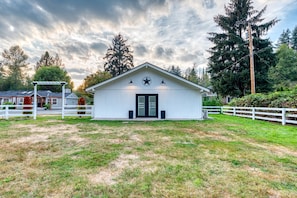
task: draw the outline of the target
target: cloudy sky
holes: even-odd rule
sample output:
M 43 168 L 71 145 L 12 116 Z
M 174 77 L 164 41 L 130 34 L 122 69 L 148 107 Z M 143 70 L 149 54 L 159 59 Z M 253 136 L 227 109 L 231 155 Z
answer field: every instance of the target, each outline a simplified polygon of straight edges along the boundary
M 45 51 L 49 51 L 51 55 L 59 54 L 65 66 L 76 86 L 80 85 L 85 76 L 99 69 L 103 69 L 103 58 L 109 45 L 116 34 L 120 33 L 126 38 L 134 53 L 134 64 L 138 65 L 145 62 L 150 62 L 164 68 L 174 65 L 179 66 L 183 69 L 190 67 L 195 63 L 199 67 L 206 67 L 208 55 L 207 51 L 211 45 L 207 38 L 209 32 L 220 31 L 214 22 L 213 17 L 219 14 L 224 14 L 224 7 L 230 0 L 87 0 L 0 0 L 0 50 L 8 49 L 14 45 L 20 45 L 28 56 L 32 74 L 34 65 Z M 268 32 L 268 36 L 274 43 L 285 28 L 293 29 L 297 24 L 297 0 L 254 0 L 254 8 L 259 10 L 268 5 L 264 18 L 270 20 L 276 17 L 281 21 Z

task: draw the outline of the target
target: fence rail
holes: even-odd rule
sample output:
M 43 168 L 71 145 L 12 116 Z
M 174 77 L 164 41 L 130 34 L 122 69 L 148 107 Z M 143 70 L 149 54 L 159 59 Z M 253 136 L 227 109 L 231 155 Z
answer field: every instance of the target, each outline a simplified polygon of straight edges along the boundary
M 26 116 L 24 117 L 29 117 L 33 116 L 33 105 L 0 105 L 0 118 L 5 119 L 9 119 L 9 117 L 21 117 Z
M 276 108 L 254 107 L 243 107 L 213 106 L 205 106 L 202 108 L 208 112 L 208 114 L 218 114 L 219 112 L 226 115 L 238 116 L 241 117 L 250 118 L 254 120 L 258 119 L 259 120 L 264 120 L 268 121 L 279 122 L 283 124 L 281 125 L 289 124 L 293 124 L 297 125 L 297 109 L 289 108 Z
M 38 115 L 62 115 L 62 119 L 65 116 L 86 117 L 90 116 L 93 117 L 93 106 L 91 105 L 65 105 L 63 111 L 63 109 L 45 110 L 41 108 L 38 109 Z M 0 119 L 8 119 L 11 117 L 33 117 L 34 115 L 34 105 L 0 105 Z
M 71 116 L 82 117 L 89 116 L 93 117 L 93 106 L 91 105 L 65 105 L 64 114 L 64 116 Z

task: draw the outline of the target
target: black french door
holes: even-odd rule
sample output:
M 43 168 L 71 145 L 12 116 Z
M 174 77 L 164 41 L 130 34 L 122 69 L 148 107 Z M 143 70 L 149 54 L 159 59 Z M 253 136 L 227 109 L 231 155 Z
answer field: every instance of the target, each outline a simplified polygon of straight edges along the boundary
M 158 94 L 136 94 L 136 117 L 158 117 Z

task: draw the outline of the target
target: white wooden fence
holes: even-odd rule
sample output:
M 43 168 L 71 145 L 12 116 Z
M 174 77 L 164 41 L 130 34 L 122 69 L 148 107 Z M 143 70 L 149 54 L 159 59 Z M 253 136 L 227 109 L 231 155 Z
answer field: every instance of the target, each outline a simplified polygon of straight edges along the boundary
M 37 111 L 37 115 L 61 115 L 63 119 L 65 115 L 66 116 L 85 117 L 88 116 L 93 117 L 93 106 L 91 105 L 66 105 L 65 104 L 64 109 L 45 110 L 41 108 L 40 107 Z M 0 119 L 8 119 L 11 117 L 33 117 L 34 115 L 34 105 L 0 105 Z
M 93 117 L 93 105 L 65 105 L 64 112 L 64 116 L 69 116 L 84 117 L 89 116 Z
M 218 114 L 220 113 L 228 115 L 243 117 L 250 118 L 254 120 L 258 119 L 259 120 L 264 120 L 268 121 L 279 122 L 283 124 L 281 125 L 289 124 L 293 124 L 297 125 L 297 109 L 289 108 L 276 108 L 254 107 L 234 107 L 222 106 L 224 107 L 216 106 L 205 106 L 202 108 L 208 112 L 208 114 Z
M 33 116 L 33 105 L 0 105 L 0 118 L 5 119 L 9 119 L 9 117 L 21 117 L 25 116 L 28 117 Z

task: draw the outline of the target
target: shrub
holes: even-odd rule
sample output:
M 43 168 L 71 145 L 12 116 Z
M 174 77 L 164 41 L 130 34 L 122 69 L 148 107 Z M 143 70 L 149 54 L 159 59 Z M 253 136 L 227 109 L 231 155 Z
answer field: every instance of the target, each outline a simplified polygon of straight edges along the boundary
M 49 103 L 45 104 L 42 106 L 46 109 L 44 110 L 47 110 L 51 108 L 51 104 Z
M 78 105 L 85 105 L 86 103 L 85 99 L 82 97 L 81 96 L 78 100 Z M 85 111 L 78 111 L 78 114 L 85 114 Z M 85 109 L 84 110 L 87 108 L 83 107 L 78 107 L 79 110 Z
M 203 102 L 203 106 L 222 106 L 222 104 L 221 100 L 216 98 L 217 99 L 213 99 L 205 100 Z
M 296 88 L 290 91 L 275 92 L 268 94 L 263 94 L 259 93 L 259 94 L 248 95 L 244 97 L 240 98 L 234 99 L 229 103 L 230 106 L 234 106 L 253 107 L 262 107 L 283 108 L 297 108 L 297 102 L 295 98 L 297 98 L 297 90 Z
M 11 102 L 4 102 L 3 105 L 15 105 Z M 7 108 L 11 109 L 15 109 L 15 106 L 10 106 Z M 5 109 L 5 107 L 2 108 Z
M 24 103 L 22 104 L 27 105 L 31 105 L 32 103 L 31 97 L 27 96 L 25 96 L 24 99 Z M 32 109 L 32 107 L 24 106 L 23 108 L 24 110 L 31 109 Z M 32 114 L 32 112 L 23 112 L 23 114 Z

